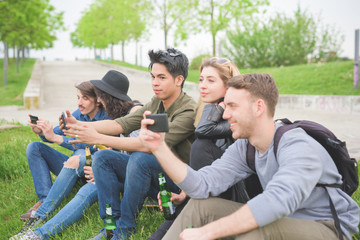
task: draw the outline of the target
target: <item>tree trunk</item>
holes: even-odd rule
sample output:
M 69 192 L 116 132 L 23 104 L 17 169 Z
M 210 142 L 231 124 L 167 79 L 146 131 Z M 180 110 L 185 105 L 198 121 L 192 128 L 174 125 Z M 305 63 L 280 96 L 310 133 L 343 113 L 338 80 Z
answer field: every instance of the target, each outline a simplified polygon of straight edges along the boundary
M 114 59 L 114 55 L 113 50 L 114 44 L 111 44 L 111 61 L 115 60 Z
M 4 42 L 4 87 L 8 86 L 7 85 L 7 77 L 8 61 L 8 51 L 7 42 Z
M 24 66 L 25 58 L 25 46 L 22 46 L 21 50 L 22 54 L 22 62 L 21 66 L 23 67 Z
M 94 58 L 96 61 L 96 48 L 94 48 Z
M 124 51 L 125 45 L 125 41 L 122 41 L 122 45 L 121 43 L 122 47 L 122 62 L 125 62 L 125 55 Z
M 134 42 L 136 43 L 135 48 L 136 48 L 135 51 L 135 64 L 138 65 L 138 41 Z
M 212 45 L 213 50 L 212 48 L 213 52 L 212 50 L 213 54 L 213 57 L 217 56 L 216 55 L 216 34 L 214 33 L 212 33 L 212 43 L 213 47 Z
M 12 47 L 13 51 L 13 62 L 15 65 L 16 61 L 16 49 L 14 43 L 13 45 L 13 49 Z
M 216 43 L 215 36 L 216 38 L 216 33 L 213 28 L 214 26 L 213 27 L 214 17 L 214 8 L 215 10 L 214 2 L 215 1 L 211 0 L 210 5 L 211 3 L 211 19 L 210 26 L 212 37 L 212 51 L 213 49 L 212 53 L 214 58 L 216 55 Z
M 17 73 L 19 73 L 19 69 L 20 59 L 20 49 L 21 48 L 17 47 L 16 52 L 17 56 L 16 54 L 16 59 Z
M 164 9 L 163 18 L 164 16 L 163 20 L 164 34 L 165 49 L 166 51 L 168 47 L 167 40 L 168 33 L 167 18 L 167 8 L 166 1 L 168 0 L 164 0 Z

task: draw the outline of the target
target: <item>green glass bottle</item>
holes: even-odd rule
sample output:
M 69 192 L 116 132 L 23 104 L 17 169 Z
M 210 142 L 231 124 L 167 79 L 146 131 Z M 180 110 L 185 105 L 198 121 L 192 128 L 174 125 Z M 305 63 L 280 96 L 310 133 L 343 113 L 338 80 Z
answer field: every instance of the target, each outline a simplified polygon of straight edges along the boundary
M 90 166 L 90 168 L 92 164 L 91 151 L 90 153 L 90 148 L 87 146 L 85 149 L 85 153 L 86 157 L 85 166 Z
M 114 219 L 112 215 L 111 203 L 107 203 L 106 206 L 106 213 L 105 226 L 107 239 L 111 239 L 113 236 L 113 232 L 112 230 L 116 229 L 116 224 Z
M 170 199 L 171 197 L 171 193 L 168 189 L 166 183 L 165 176 L 164 178 L 163 173 L 159 173 L 158 175 L 160 188 L 160 197 L 162 205 L 164 218 L 168 220 L 174 219 L 175 217 L 175 209 L 174 205 Z

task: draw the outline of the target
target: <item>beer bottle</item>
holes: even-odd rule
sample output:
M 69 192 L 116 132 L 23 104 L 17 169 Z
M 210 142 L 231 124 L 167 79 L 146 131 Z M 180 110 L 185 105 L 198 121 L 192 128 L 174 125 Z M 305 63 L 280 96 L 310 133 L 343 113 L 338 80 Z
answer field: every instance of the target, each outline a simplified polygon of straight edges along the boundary
M 107 239 L 111 239 L 113 236 L 113 230 L 116 229 L 116 224 L 114 219 L 112 215 L 112 211 L 110 203 L 107 203 L 106 206 L 106 217 L 105 221 L 106 237 Z
M 86 160 L 85 162 L 85 166 L 90 166 L 91 168 L 92 162 L 91 153 L 89 148 L 87 145 L 85 149 Z
M 158 175 L 160 188 L 160 197 L 163 210 L 163 214 L 165 219 L 170 220 L 175 218 L 175 209 L 174 205 L 170 199 L 171 197 L 171 193 L 168 189 L 166 183 L 165 176 L 164 178 L 163 173 L 159 173 Z

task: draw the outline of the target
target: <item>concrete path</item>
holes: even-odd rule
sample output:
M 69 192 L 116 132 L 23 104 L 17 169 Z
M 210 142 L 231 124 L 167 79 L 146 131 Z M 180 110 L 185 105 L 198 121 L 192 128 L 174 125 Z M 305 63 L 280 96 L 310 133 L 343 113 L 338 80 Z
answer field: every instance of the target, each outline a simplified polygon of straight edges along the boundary
M 52 124 L 57 124 L 58 118 L 62 111 L 69 109 L 71 112 L 77 108 L 76 101 L 77 101 L 75 84 L 84 81 L 96 79 L 101 79 L 106 72 L 111 69 L 115 69 L 122 72 L 128 76 L 130 82 L 129 95 L 132 99 L 136 99 L 144 103 L 148 102 L 153 95 L 151 84 L 151 79 L 149 73 L 98 62 L 95 63 L 91 61 L 87 62 L 77 61 L 79 62 L 46 62 L 42 62 L 42 84 L 43 98 L 41 102 L 39 110 L 26 110 L 22 107 L 14 106 L 0 107 L 0 119 L 3 118 L 9 121 L 19 122 L 26 125 L 28 121 L 28 112 L 49 120 Z M 281 118 L 286 117 L 292 120 L 299 120 L 303 119 L 315 121 L 320 123 L 333 131 L 338 138 L 346 142 L 351 156 L 360 161 L 360 114 L 356 112 L 337 112 L 313 110 L 296 109 L 292 109 L 288 106 L 277 109 L 275 118 Z M 197 100 L 199 96 L 196 85 L 188 82 L 184 87 L 184 91 Z

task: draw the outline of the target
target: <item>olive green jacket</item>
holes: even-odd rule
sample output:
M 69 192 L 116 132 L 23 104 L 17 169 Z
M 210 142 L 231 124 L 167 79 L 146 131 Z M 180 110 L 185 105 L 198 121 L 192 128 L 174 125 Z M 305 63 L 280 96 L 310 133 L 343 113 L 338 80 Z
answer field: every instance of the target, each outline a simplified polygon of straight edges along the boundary
M 141 121 L 143 118 L 143 113 L 147 110 L 154 114 L 157 113 L 165 113 L 168 115 L 169 127 L 169 132 L 166 133 L 165 137 L 165 141 L 172 151 L 176 155 L 185 163 L 189 163 L 191 145 L 194 139 L 194 132 L 195 106 L 196 104 L 194 100 L 184 92 L 182 92 L 172 105 L 165 111 L 161 100 L 160 100 L 154 96 L 151 101 L 133 113 L 120 118 L 115 119 L 122 127 L 124 131 L 123 134 L 127 135 L 141 127 Z

